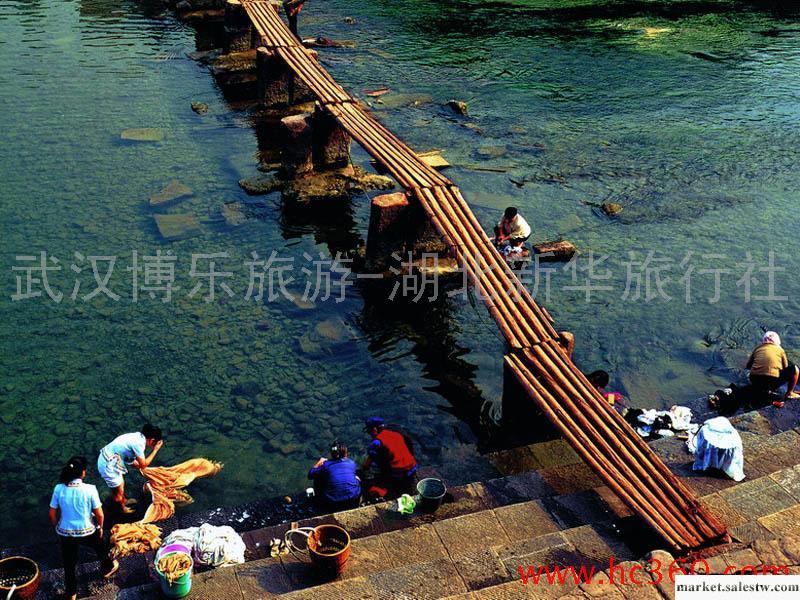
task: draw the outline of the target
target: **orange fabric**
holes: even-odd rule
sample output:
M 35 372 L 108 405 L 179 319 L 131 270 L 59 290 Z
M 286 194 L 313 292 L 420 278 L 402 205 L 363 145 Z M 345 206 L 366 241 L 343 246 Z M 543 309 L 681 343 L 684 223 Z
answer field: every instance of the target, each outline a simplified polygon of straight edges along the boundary
M 182 489 L 192 483 L 196 478 L 216 475 L 223 468 L 222 464 L 199 458 L 194 458 L 172 467 L 148 467 L 140 470 L 148 481 L 146 488 L 152 493 L 152 502 L 141 521 L 143 523 L 150 523 L 170 518 L 175 514 L 175 504 L 185 505 L 193 501 L 190 495 Z
M 223 468 L 222 464 L 198 457 L 170 467 L 148 467 L 140 470 L 147 480 L 145 487 L 152 495 L 151 504 L 139 522 L 115 525 L 111 530 L 112 554 L 116 557 L 156 550 L 161 544 L 161 530 L 151 523 L 169 518 L 175 514 L 175 504 L 186 505 L 193 501 L 190 495 L 183 489 L 197 478 L 215 475 Z

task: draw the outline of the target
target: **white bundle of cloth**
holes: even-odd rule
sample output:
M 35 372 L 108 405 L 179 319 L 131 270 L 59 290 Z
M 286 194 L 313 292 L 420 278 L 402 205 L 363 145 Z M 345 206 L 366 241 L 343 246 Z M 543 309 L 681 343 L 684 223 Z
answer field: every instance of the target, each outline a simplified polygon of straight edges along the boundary
M 721 416 L 707 420 L 695 435 L 687 441 L 687 447 L 695 456 L 693 471 L 704 471 L 708 469 L 717 469 L 723 472 L 735 481 L 742 481 L 745 477 L 743 469 L 744 463 L 742 441 L 739 434 L 727 418 Z
M 241 537 L 229 526 L 214 526 L 206 523 L 201 525 L 202 526 L 173 531 L 163 542 L 164 546 L 174 543 L 179 543 L 192 549 L 192 555 L 195 565 L 217 567 L 244 563 L 245 544 Z

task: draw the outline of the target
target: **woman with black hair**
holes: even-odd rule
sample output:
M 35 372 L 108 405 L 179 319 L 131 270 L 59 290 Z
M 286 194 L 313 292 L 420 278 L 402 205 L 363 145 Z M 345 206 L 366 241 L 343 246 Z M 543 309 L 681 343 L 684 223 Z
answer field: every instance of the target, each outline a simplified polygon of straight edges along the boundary
M 356 508 L 360 505 L 361 491 L 361 485 L 360 480 L 356 474 L 357 466 L 355 462 L 348 457 L 348 449 L 342 442 L 334 441 L 330 449 L 330 459 L 320 458 L 309 472 L 308 478 L 314 481 L 315 497 L 318 508 L 324 512 L 336 512 Z
M 91 547 L 101 561 L 101 570 L 105 578 L 111 578 L 119 568 L 118 561 L 110 559 L 108 547 L 103 539 L 104 514 L 96 487 L 82 482 L 86 475 L 86 458 L 75 455 L 63 468 L 59 479 L 60 483 L 55 486 L 50 503 L 49 518 L 59 537 L 63 560 L 66 596 L 70 600 L 75 600 L 77 596 L 77 585 L 76 572 L 79 548 L 82 544 Z

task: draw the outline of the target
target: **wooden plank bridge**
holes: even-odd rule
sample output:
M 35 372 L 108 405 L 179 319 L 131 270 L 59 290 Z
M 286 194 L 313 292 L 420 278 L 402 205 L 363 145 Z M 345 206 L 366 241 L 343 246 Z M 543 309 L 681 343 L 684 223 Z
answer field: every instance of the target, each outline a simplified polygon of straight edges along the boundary
M 333 79 L 288 27 L 279 14 L 281 3 L 258 0 L 243 0 L 243 7 L 253 26 L 253 44 L 277 56 L 306 85 L 322 108 L 405 188 L 407 194 L 423 208 L 452 253 L 470 277 L 508 343 L 506 365 L 536 406 L 545 414 L 584 461 L 625 504 L 664 537 L 673 550 L 686 553 L 721 541 L 727 537 L 725 526 L 701 503 L 604 399 L 571 360 L 561 343 L 548 310 L 538 305 L 495 248 L 458 189 L 450 180 L 426 164 L 417 154 L 369 113 Z

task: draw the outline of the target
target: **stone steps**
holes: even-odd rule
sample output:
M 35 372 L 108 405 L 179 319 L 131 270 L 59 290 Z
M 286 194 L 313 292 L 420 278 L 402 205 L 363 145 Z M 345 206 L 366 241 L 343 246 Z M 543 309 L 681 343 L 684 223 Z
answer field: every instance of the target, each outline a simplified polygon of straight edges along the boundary
M 539 471 L 530 471 L 450 489 L 452 498 L 433 515 L 398 516 L 387 502 L 340 513 L 299 520 L 301 527 L 336 522 L 352 533 L 353 554 L 343 581 L 324 584 L 332 597 L 363 597 L 402 585 L 415 589 L 413 573 L 431 571 L 441 575 L 421 597 L 437 597 L 433 593 L 456 595 L 475 592 L 470 598 L 490 598 L 494 587 L 504 590 L 513 558 L 587 565 L 587 555 L 607 562 L 613 541 L 623 546 L 619 551 L 640 555 L 660 544 L 644 526 L 579 462 L 573 462 L 574 452 L 556 440 L 547 447 L 527 447 L 503 458 L 507 472 L 539 461 Z M 745 448 L 747 480 L 737 485 L 732 480 L 691 472 L 692 457 L 685 451 L 683 442 L 673 439 L 658 440 L 651 447 L 730 525 L 734 540 L 731 551 L 756 541 L 800 532 L 800 436 L 797 431 L 797 409 L 778 411 L 770 407 L 732 419 L 741 432 Z M 288 526 L 284 524 L 245 531 L 242 535 L 248 549 L 248 563 L 234 568 L 195 574 L 196 592 L 221 586 L 240 591 L 257 585 L 265 588 L 254 597 L 302 597 L 319 589 L 300 580 L 306 568 L 291 556 L 273 560 L 267 557 L 269 539 L 282 536 Z M 116 597 L 146 597 L 153 586 L 152 557 L 140 556 L 127 558 L 113 585 L 96 581 L 96 564 L 83 565 L 79 574 L 84 595 L 105 599 Z M 52 597 L 53 583 L 61 584 L 60 569 L 44 573 L 41 597 Z M 392 548 L 409 546 L 410 541 L 422 546 L 408 565 Z M 474 530 L 480 545 L 475 548 L 452 532 Z M 624 539 L 642 542 L 632 549 L 619 539 L 626 529 L 636 529 L 637 535 L 625 535 Z M 598 551 L 587 551 L 591 537 Z M 490 532 L 492 540 L 481 536 L 481 532 Z M 452 591 L 452 584 L 467 590 Z M 536 527 L 536 535 L 530 535 L 531 525 Z M 211 592 L 196 597 L 215 597 Z

